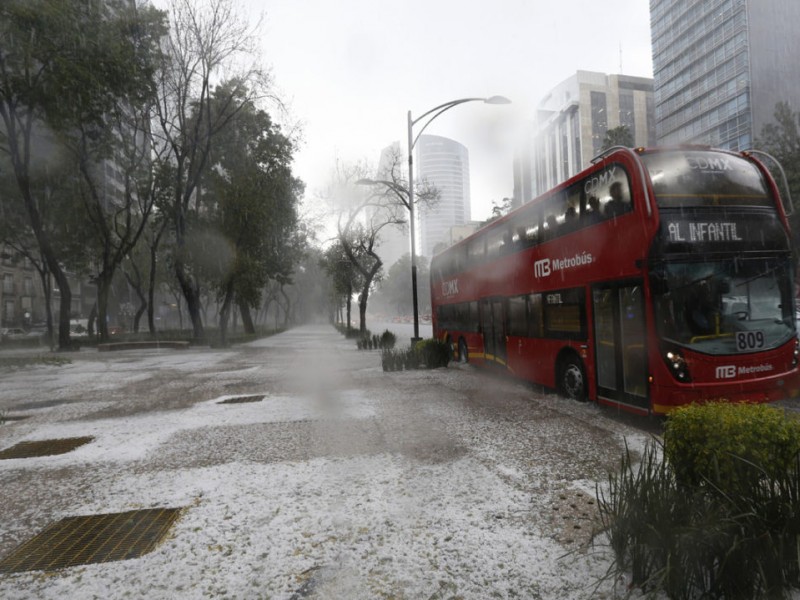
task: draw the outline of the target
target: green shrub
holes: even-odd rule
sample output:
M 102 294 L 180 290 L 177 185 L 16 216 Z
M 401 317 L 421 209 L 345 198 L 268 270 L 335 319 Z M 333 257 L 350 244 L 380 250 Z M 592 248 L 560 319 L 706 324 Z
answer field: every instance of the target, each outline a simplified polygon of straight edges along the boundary
M 664 439 L 666 455 L 680 483 L 693 486 L 706 481 L 725 490 L 743 486 L 748 487 L 754 484 L 753 478 L 774 477 L 786 473 L 793 464 L 800 449 L 800 420 L 786 418 L 781 410 L 762 404 L 736 404 L 717 402 L 683 407 L 670 414 L 666 425 Z
M 633 584 L 648 593 L 665 592 L 669 598 L 712 598 L 741 599 L 786 597 L 788 590 L 800 586 L 800 428 L 796 419 L 787 419 L 780 410 L 763 405 L 714 403 L 683 408 L 669 416 L 663 446 L 656 441 L 649 443 L 636 467 L 627 447 L 618 473 L 610 475 L 607 488 L 597 493 L 601 518 L 616 560 L 609 575 L 630 575 Z
M 451 349 L 449 344 L 431 338 L 419 341 L 415 344 L 414 349 L 423 364 L 430 369 L 448 366 L 451 356 Z
M 380 339 L 380 347 L 384 349 L 393 349 L 396 344 L 396 335 L 387 329 L 381 334 Z

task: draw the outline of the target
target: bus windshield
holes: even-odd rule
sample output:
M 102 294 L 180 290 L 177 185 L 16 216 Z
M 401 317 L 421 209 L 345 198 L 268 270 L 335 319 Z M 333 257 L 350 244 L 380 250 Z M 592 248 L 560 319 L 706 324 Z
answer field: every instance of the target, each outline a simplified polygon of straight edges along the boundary
M 708 354 L 731 354 L 775 348 L 790 339 L 795 332 L 792 310 L 790 269 L 788 259 L 729 259 L 710 262 L 677 262 L 663 263 L 652 270 L 651 277 L 656 320 L 662 339 Z
M 690 150 L 648 152 L 640 156 L 650 175 L 658 206 L 662 208 L 675 207 L 724 206 L 775 206 L 765 181 L 758 169 L 746 159 L 722 152 Z

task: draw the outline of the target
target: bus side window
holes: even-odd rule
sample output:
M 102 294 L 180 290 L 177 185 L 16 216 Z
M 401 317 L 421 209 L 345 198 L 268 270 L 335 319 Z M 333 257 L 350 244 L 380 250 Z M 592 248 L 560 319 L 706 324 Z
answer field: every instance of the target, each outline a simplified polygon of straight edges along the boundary
M 564 232 L 558 230 L 565 221 L 565 215 L 566 209 L 565 205 L 566 195 L 562 192 L 558 192 L 544 201 L 542 208 L 543 214 L 545 215 L 544 222 L 544 226 L 542 232 L 544 241 L 552 240 Z
M 543 337 L 543 322 L 542 299 L 541 294 L 529 294 L 527 297 L 528 319 L 528 337 L 540 338 Z
M 507 233 L 507 229 L 504 227 L 500 228 L 490 229 L 487 235 L 486 254 L 487 258 L 491 259 L 496 257 L 505 252 L 504 247 L 506 241 L 505 236 Z
M 470 267 L 480 264 L 485 259 L 485 248 L 484 244 L 485 240 L 484 236 L 480 236 L 470 241 L 467 250 L 467 260 Z
M 538 216 L 539 212 L 537 208 L 533 206 L 528 206 L 519 213 L 511 223 L 511 236 L 512 244 L 515 249 L 523 249 L 529 247 L 539 242 L 538 237 L 539 231 Z
M 528 337 L 528 333 L 526 309 L 526 296 L 517 296 L 508 299 L 508 334 L 511 336 Z

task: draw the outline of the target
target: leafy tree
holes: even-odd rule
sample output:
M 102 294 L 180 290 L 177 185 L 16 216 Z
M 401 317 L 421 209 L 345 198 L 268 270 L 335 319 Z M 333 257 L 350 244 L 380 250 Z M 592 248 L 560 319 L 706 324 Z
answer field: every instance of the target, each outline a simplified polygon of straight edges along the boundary
M 65 269 L 65 257 L 52 235 L 52 215 L 59 211 L 65 215 L 77 214 L 69 197 L 58 207 L 50 206 L 54 199 L 47 194 L 54 190 L 47 180 L 65 167 L 64 140 L 79 130 L 99 136 L 106 128 L 108 115 L 124 104 L 138 104 L 151 89 L 148 50 L 161 18 L 157 10 L 122 1 L 90 2 L 79 0 L 8 0 L 0 5 L 0 116 L 0 149 L 7 157 L 18 194 L 9 195 L 9 202 L 19 204 L 9 209 L 26 215 L 29 229 L 38 246 L 41 256 L 60 291 L 58 345 L 63 348 L 68 347 L 71 292 Z M 73 183 L 67 170 L 67 180 L 59 182 L 58 189 L 67 189 Z
M 164 43 L 165 59 L 159 72 L 157 116 L 153 134 L 157 146 L 166 148 L 173 175 L 168 213 L 172 222 L 176 251 L 173 255 L 172 264 L 188 309 L 196 340 L 205 337 L 201 314 L 201 276 L 189 261 L 191 244 L 202 238 L 203 231 L 192 234 L 194 226 L 203 227 L 202 220 L 204 198 L 200 186 L 202 178 L 206 173 L 212 149 L 218 137 L 237 115 L 238 111 L 265 93 L 268 78 L 260 69 L 248 67 L 238 70 L 238 65 L 249 63 L 254 52 L 256 38 L 250 26 L 235 14 L 233 0 L 172 0 L 170 11 L 171 29 Z M 224 87 L 213 85 L 222 75 L 238 71 Z
M 362 278 L 359 298 L 360 330 L 366 331 L 366 312 L 369 295 L 374 283 L 379 282 L 383 262 L 377 251 L 380 241 L 381 232 L 388 227 L 405 225 L 410 207 L 408 185 L 401 172 L 402 160 L 398 149 L 390 157 L 389 162 L 375 180 L 363 177 L 367 171 L 365 165 L 338 165 L 337 181 L 329 194 L 338 204 L 337 238 L 346 255 Z M 423 180 L 415 187 L 415 206 L 432 206 L 439 200 L 438 190 Z M 355 190 L 354 184 L 370 186 L 368 195 L 364 195 Z
M 485 225 L 498 219 L 507 214 L 516 207 L 513 198 L 505 197 L 500 202 L 492 201 L 492 209 L 491 216 L 481 224 Z
M 344 299 L 346 306 L 346 328 L 350 331 L 352 298 L 355 291 L 361 284 L 361 275 L 347 255 L 341 242 L 337 240 L 324 253 L 320 261 L 322 268 L 326 271 L 332 282 L 332 290 L 335 297 L 335 303 L 336 307 L 341 307 L 341 299 Z
M 217 88 L 214 99 L 235 97 L 233 102 L 221 105 L 212 103 L 212 110 L 233 110 L 236 114 L 219 135 L 208 159 L 207 210 L 203 216 L 223 237 L 232 252 L 231 260 L 213 281 L 221 302 L 220 329 L 224 344 L 230 311 L 235 299 L 239 303 L 247 329 L 254 330 L 248 309 L 259 306 L 262 288 L 270 278 L 277 280 L 286 301 L 282 288 L 289 283 L 296 259 L 298 238 L 294 235 L 297 225 L 297 207 L 303 185 L 292 173 L 293 145 L 265 111 L 257 109 L 242 91 L 231 93 L 227 87 L 240 88 L 235 81 Z M 237 106 L 237 102 L 244 102 L 245 106 Z
M 776 105 L 774 115 L 775 122 L 765 125 L 762 129 L 761 136 L 756 139 L 756 147 L 772 155 L 781 164 L 787 179 L 790 193 L 796 209 L 789 218 L 796 244 L 800 239 L 800 112 L 793 112 L 787 102 L 781 102 Z M 773 174 L 780 187 L 782 187 L 781 174 L 773 169 Z M 775 167 L 767 161 L 767 168 Z
M 605 150 L 612 147 L 617 146 L 633 147 L 635 143 L 633 135 L 629 128 L 625 125 L 620 125 L 620 126 L 613 128 L 607 130 L 604 137 L 603 142 L 602 149 Z

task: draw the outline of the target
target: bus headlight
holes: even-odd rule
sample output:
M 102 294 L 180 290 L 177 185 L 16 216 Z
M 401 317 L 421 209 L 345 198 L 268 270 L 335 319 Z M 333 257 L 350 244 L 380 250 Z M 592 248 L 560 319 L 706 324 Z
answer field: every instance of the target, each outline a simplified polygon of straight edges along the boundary
M 665 358 L 668 366 L 674 377 L 679 381 L 683 383 L 687 383 L 691 381 L 687 365 L 684 358 L 679 351 L 676 350 L 666 351 Z
M 792 366 L 795 367 L 798 365 L 798 360 L 800 356 L 800 340 L 796 339 L 795 342 L 795 347 L 793 355 L 793 359 Z

